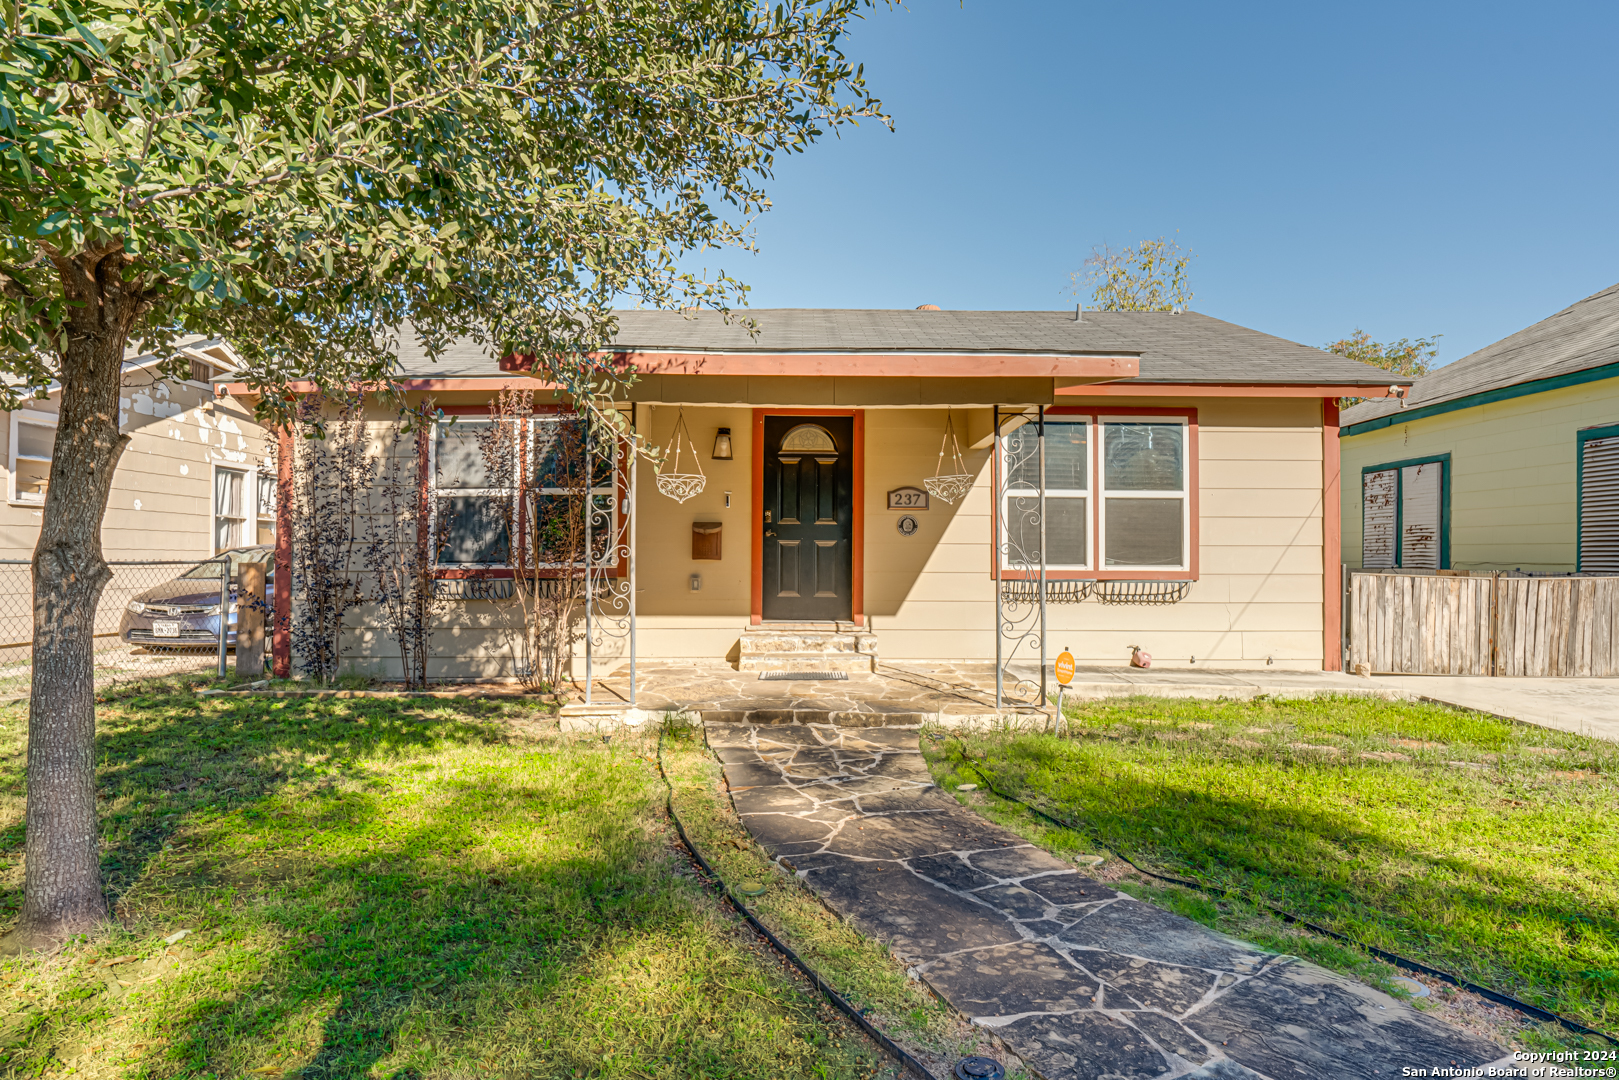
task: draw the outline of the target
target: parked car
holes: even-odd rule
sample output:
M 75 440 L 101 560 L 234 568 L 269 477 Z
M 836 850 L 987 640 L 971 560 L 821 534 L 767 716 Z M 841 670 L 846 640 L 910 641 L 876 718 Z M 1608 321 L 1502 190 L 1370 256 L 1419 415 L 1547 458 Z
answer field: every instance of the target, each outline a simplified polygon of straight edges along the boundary
M 183 572 L 173 580 L 140 593 L 127 603 L 120 625 L 120 638 L 131 644 L 155 648 L 217 648 L 219 630 L 222 560 L 217 556 Z M 267 598 L 273 587 L 274 547 L 256 546 L 228 550 L 230 581 L 228 609 L 225 614 L 227 648 L 235 645 L 237 613 L 237 584 L 241 563 L 250 562 L 265 564 Z

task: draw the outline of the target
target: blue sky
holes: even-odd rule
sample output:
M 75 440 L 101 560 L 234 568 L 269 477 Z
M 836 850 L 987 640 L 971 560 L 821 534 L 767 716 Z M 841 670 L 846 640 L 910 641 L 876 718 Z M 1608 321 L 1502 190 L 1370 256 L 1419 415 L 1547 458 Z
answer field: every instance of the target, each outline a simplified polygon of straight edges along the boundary
M 1094 246 L 1175 234 L 1193 253 L 1193 309 L 1316 346 L 1362 327 L 1379 340 L 1441 334 L 1441 362 L 1458 358 L 1619 280 L 1619 62 L 1619 4 L 1090 4 L 1025 0 L 914 0 L 908 10 L 877 10 L 846 42 L 896 122 L 894 133 L 869 123 L 781 164 L 768 190 L 777 207 L 758 222 L 759 254 L 709 253 L 692 263 L 727 270 L 752 285 L 751 306 L 1055 309 L 1073 304 L 1068 278 Z

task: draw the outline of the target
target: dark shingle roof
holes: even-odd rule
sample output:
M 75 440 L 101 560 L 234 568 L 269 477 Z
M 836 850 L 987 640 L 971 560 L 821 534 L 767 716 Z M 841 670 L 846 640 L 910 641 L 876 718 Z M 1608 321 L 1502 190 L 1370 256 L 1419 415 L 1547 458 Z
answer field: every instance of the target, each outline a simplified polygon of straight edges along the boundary
M 460 339 L 452 341 L 436 362 L 426 354 L 414 332 L 407 326 L 399 335 L 398 349 L 401 374 L 409 377 L 432 378 L 496 376 L 509 375 L 499 369 L 498 354 L 491 345 L 480 344 L 470 339 Z
M 739 313 L 755 322 L 759 332 L 752 336 L 736 315 L 730 325 L 716 312 L 620 311 L 617 345 L 642 350 L 733 352 L 882 352 L 1140 356 L 1139 382 L 1364 384 L 1390 381 L 1387 374 L 1338 356 L 1197 313 L 1087 312 L 1076 322 L 1072 311 L 923 311 L 875 309 L 759 309 Z
M 1086 312 L 1079 322 L 1071 311 L 923 311 L 876 309 L 752 309 L 735 312 L 729 325 L 719 312 L 616 311 L 619 327 L 614 345 L 625 350 L 728 353 L 882 353 L 1078 356 L 1140 356 L 1139 382 L 1362 385 L 1404 381 L 1354 361 L 1201 314 L 1144 312 Z M 492 350 L 468 341 L 455 342 L 435 365 L 408 334 L 401 335 L 401 365 L 405 375 L 424 377 L 501 375 Z M 758 333 L 751 333 L 743 320 L 752 319 Z
M 1407 396 L 1405 412 L 1481 393 L 1619 363 L 1619 283 L 1584 299 L 1531 326 L 1445 366 L 1416 382 Z M 1401 411 L 1398 402 L 1392 399 L 1372 399 L 1345 410 L 1340 421 L 1345 427 Z

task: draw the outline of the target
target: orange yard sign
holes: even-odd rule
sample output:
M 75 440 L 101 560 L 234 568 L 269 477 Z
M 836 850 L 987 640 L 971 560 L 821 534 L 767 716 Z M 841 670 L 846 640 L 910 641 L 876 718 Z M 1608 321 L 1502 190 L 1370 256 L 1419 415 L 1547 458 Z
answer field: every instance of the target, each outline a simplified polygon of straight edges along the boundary
M 1066 686 L 1071 682 L 1075 672 L 1075 661 L 1071 653 L 1065 650 L 1055 659 L 1055 674 L 1057 682 L 1061 685 Z

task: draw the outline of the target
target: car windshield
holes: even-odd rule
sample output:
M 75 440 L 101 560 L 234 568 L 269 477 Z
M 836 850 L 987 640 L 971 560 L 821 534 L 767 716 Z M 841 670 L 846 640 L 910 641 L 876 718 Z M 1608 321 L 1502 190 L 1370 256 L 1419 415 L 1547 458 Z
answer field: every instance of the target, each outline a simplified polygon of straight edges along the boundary
M 236 577 L 243 561 L 269 564 L 272 558 L 272 552 L 264 549 L 249 549 L 247 550 L 233 550 L 222 554 L 227 555 L 229 559 L 231 577 Z M 220 576 L 221 560 L 217 558 L 199 564 L 179 576 L 183 580 L 219 580 Z

